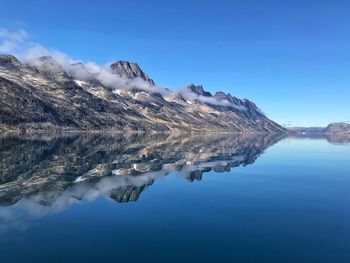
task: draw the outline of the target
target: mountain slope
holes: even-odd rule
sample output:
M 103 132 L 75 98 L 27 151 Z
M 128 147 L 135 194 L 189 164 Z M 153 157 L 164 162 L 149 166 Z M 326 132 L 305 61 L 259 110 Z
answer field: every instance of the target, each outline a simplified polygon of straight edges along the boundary
M 350 124 L 348 123 L 342 122 L 338 122 L 336 123 L 332 123 L 327 126 L 324 131 L 324 133 L 350 133 Z
M 191 85 L 182 91 L 176 92 L 155 86 L 154 82 L 143 72 L 137 64 L 126 62 L 116 62 L 102 72 L 92 72 L 84 65 L 80 63 L 72 63 L 68 65 L 60 64 L 50 57 L 41 57 L 29 64 L 21 62 L 12 55 L 0 55 L 0 130 L 54 130 L 58 129 L 69 130 L 108 130 L 123 131 L 127 130 L 156 131 L 220 131 L 243 132 L 286 132 L 283 128 L 269 119 L 257 108 L 255 104 L 247 100 L 240 100 L 228 94 L 220 92 L 213 96 L 200 86 Z

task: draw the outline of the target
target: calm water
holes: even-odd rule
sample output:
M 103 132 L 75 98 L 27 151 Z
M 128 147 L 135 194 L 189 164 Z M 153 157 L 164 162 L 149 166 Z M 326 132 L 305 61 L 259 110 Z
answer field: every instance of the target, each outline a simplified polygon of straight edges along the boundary
M 283 138 L 278 136 L 206 135 L 114 135 L 85 134 L 57 136 L 9 136 L 0 138 L 0 263 L 21 262 L 233 262 L 350 262 L 350 139 L 340 137 L 318 138 Z

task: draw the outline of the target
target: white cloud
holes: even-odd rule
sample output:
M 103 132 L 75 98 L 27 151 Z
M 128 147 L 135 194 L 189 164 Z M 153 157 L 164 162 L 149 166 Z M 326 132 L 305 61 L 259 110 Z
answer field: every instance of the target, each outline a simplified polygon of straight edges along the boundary
M 12 32 L 5 28 L 0 28 L 0 52 L 2 53 L 15 52 L 26 40 L 28 36 L 27 32 L 25 30 L 21 29 L 17 31 Z
M 135 88 L 143 90 L 148 92 L 161 94 L 164 98 L 180 95 L 187 101 L 195 102 L 196 101 L 212 105 L 221 106 L 228 106 L 233 107 L 239 110 L 247 110 L 243 105 L 235 105 L 224 99 L 219 99 L 215 97 L 209 97 L 198 95 L 184 88 L 174 92 L 167 88 L 161 86 L 153 85 L 140 78 L 130 79 L 124 78 L 112 73 L 109 65 L 99 65 L 93 62 L 88 61 L 84 63 L 78 60 L 72 58 L 66 53 L 56 50 L 47 48 L 39 44 L 28 41 L 28 33 L 22 29 L 12 32 L 7 29 L 0 27 L 0 53 L 9 53 L 13 54 L 23 61 L 34 66 L 40 66 L 43 62 L 37 59 L 44 56 L 51 56 L 60 67 L 76 80 L 80 81 L 84 81 L 89 78 L 94 78 L 99 81 L 102 85 L 113 90 L 127 90 Z
M 178 90 L 177 93 L 182 96 L 185 100 L 190 101 L 196 101 L 216 106 L 222 106 L 235 108 L 235 109 L 244 111 L 248 109 L 245 106 L 241 105 L 237 105 L 229 102 L 228 100 L 224 99 L 219 100 L 218 98 L 199 95 L 192 92 L 186 88 L 185 88 Z
M 146 81 L 140 78 L 130 79 L 124 78 L 112 73 L 109 65 L 102 65 L 102 66 L 90 61 L 84 63 L 78 60 L 72 59 L 69 55 L 57 50 L 49 49 L 39 44 L 34 44 L 32 43 L 29 48 L 23 51 L 19 56 L 19 58 L 34 66 L 40 66 L 41 61 L 37 59 L 44 56 L 52 57 L 62 68 L 66 72 L 75 79 L 80 80 L 86 80 L 86 78 L 91 77 L 95 78 L 104 86 L 111 89 L 129 89 L 136 88 L 155 93 L 160 93 L 161 95 L 165 95 L 170 92 L 166 88 L 158 86 L 152 86 Z M 80 62 L 81 66 L 73 65 Z

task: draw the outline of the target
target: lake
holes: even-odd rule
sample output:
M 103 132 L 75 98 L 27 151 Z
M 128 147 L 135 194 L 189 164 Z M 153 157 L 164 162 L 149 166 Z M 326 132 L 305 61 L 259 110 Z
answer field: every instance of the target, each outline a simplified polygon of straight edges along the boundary
M 278 135 L 200 134 L 71 134 L 50 135 L 8 135 L 0 137 L 0 263 L 21 262 L 222 262 L 350 262 L 350 138 L 345 136 L 286 137 Z

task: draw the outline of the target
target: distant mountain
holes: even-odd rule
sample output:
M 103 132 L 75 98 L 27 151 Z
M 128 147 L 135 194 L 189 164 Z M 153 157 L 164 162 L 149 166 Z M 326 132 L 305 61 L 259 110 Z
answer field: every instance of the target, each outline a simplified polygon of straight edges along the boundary
M 350 123 L 340 122 L 335 122 L 337 123 L 332 123 L 327 126 L 324 131 L 324 133 L 350 133 Z
M 153 80 L 144 73 L 138 64 L 125 61 L 118 61 L 103 69 L 96 70 L 90 65 L 75 63 L 64 64 L 55 60 L 51 57 L 41 57 L 28 63 L 22 63 L 15 57 L 11 55 L 0 55 L 0 131 L 17 130 L 90 130 L 135 131 L 216 131 L 274 133 L 287 132 L 284 128 L 267 118 L 254 103 L 246 99 L 241 100 L 223 92 L 218 92 L 214 95 L 204 90 L 202 86 L 190 85 L 186 88 L 176 92 L 156 86 Z
M 324 132 L 325 128 L 326 127 L 292 127 L 288 128 L 292 133 L 303 134 L 322 134 Z
M 326 127 L 292 127 L 288 128 L 289 132 L 296 134 L 304 134 L 309 135 L 307 134 L 314 135 L 330 134 L 343 133 L 350 133 L 350 123 L 342 122 L 335 122 L 337 123 L 332 123 L 330 124 Z

